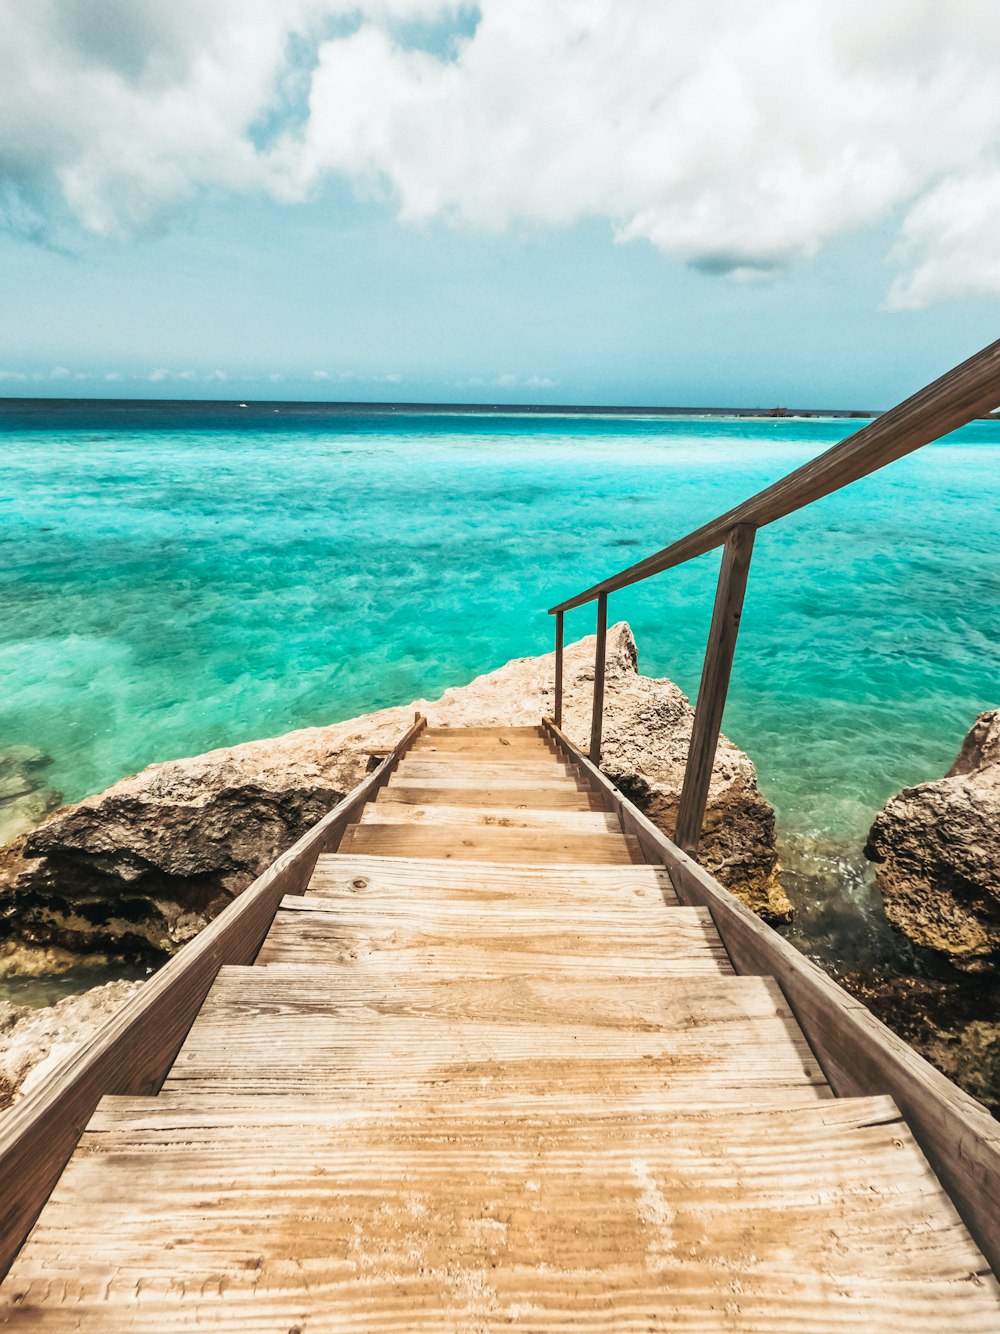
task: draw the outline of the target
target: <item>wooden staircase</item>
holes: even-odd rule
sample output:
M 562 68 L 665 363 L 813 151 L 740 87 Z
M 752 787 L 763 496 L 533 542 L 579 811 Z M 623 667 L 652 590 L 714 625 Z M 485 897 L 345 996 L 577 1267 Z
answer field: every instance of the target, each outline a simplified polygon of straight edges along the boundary
M 680 906 L 665 870 L 645 863 L 638 842 L 539 728 L 425 730 L 331 854 L 320 856 L 306 894 L 284 898 L 253 966 L 222 968 L 157 1097 L 104 1097 L 5 1283 L 0 1318 L 8 1327 L 44 1330 L 403 1331 L 557 1330 L 820 1331 L 995 1331 L 1000 1328 L 999 1286 L 889 1097 L 836 1098 L 775 980 L 736 974 L 708 909 Z

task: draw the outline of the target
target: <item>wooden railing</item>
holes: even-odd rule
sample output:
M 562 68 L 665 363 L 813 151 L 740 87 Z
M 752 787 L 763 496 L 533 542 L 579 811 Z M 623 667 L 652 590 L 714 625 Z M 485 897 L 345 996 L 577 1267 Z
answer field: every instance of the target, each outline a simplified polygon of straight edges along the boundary
M 562 726 L 564 613 L 593 601 L 597 601 L 597 639 L 589 759 L 598 766 L 601 753 L 608 595 L 720 547 L 724 548 L 680 801 L 674 842 L 688 855 L 696 857 L 723 716 L 756 530 L 852 483 L 1000 406 L 1000 339 L 829 450 L 722 515 L 639 562 L 608 577 L 550 609 L 555 618 L 556 662 L 554 722 Z
M 377 768 L 175 955 L 91 1038 L 0 1119 L 0 1279 L 4 1276 L 54 1186 L 102 1095 L 139 1095 L 156 1093 L 161 1085 L 221 966 L 253 964 L 283 896 L 303 893 L 321 853 L 336 845 L 357 812 L 384 784 L 427 722 L 421 715 Z

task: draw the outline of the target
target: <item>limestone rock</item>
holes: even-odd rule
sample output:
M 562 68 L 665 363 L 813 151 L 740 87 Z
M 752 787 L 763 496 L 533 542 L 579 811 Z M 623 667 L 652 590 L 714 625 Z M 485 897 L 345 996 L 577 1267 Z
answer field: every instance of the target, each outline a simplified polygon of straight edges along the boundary
M 91 1037 L 97 1030 L 143 983 L 118 980 L 63 999 L 53 1006 L 36 1009 L 0 1001 L 0 1111 L 10 1106 L 20 1094 L 28 1092 L 51 1070 Z
M 980 714 L 949 773 L 942 779 L 905 789 L 888 801 L 870 830 L 864 854 L 876 863 L 876 875 L 889 921 L 912 940 L 946 955 L 956 966 L 966 970 L 988 970 L 1000 964 L 1000 709 Z
M 372 751 L 393 746 L 420 711 L 435 725 L 532 725 L 553 708 L 553 654 L 512 661 L 431 703 L 422 700 L 326 727 L 313 728 L 153 766 L 97 795 L 55 813 L 22 841 L 0 851 L 0 916 L 22 944 L 158 959 L 182 944 L 362 778 Z M 627 624 L 619 624 L 608 634 L 604 769 L 668 833 L 672 831 L 693 714 L 675 684 L 638 675 L 635 644 Z M 789 914 L 790 906 L 776 887 L 773 810 L 757 789 L 753 763 L 727 740 L 721 741 L 712 780 L 702 859 L 723 883 L 775 918 Z M 578 745 L 588 742 L 595 643 L 593 636 L 566 648 L 564 726 Z

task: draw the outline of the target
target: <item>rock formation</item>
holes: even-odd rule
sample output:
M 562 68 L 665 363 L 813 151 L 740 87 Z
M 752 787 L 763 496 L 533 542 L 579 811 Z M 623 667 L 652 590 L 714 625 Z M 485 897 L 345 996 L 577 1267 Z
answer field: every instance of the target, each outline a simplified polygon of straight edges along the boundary
M 53 1006 L 36 1009 L 0 1001 L 0 1112 L 12 1104 L 20 1093 L 25 1093 L 84 1042 L 141 986 L 141 982 L 118 980 L 65 998 Z
M 889 922 L 918 944 L 938 951 L 963 970 L 987 970 L 1000 963 L 1000 709 L 980 714 L 945 778 L 903 790 L 887 803 L 871 828 L 864 854 L 876 863 L 876 874 Z
M 530 725 L 553 708 L 553 655 L 512 661 L 431 703 L 419 701 L 326 727 L 313 728 L 153 766 L 98 795 L 56 812 L 29 835 L 0 851 L 0 913 L 14 942 L 7 950 L 6 971 L 24 967 L 24 948 L 158 959 L 174 951 L 363 777 L 371 752 L 392 746 L 420 710 L 435 725 Z M 609 630 L 603 768 L 668 833 L 672 831 L 693 714 L 675 684 L 638 675 L 635 644 L 627 624 Z M 702 860 L 725 884 L 773 919 L 788 916 L 791 907 L 776 885 L 773 810 L 757 788 L 753 764 L 725 738 L 720 743 L 710 790 Z M 577 744 L 586 744 L 589 732 L 595 642 L 592 636 L 566 648 L 564 727 Z

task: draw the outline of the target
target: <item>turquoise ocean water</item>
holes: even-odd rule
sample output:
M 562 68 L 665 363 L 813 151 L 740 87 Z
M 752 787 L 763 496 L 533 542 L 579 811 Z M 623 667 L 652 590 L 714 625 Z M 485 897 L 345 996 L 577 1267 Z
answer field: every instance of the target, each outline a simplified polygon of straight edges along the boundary
M 552 648 L 551 603 L 674 539 L 832 445 L 861 423 L 846 420 L 500 415 L 272 408 L 21 405 L 0 405 L 0 747 L 28 743 L 53 757 L 44 779 L 73 801 L 149 763 L 438 694 L 511 658 Z M 767 530 L 758 537 L 724 730 L 756 760 L 761 786 L 777 808 L 789 887 L 800 908 L 796 937 L 817 956 L 864 964 L 894 951 L 859 853 L 870 820 L 893 790 L 944 773 L 978 711 L 998 705 L 1000 423 L 977 423 Z M 718 561 L 717 552 L 611 598 L 611 617 L 632 622 L 644 672 L 672 676 L 690 696 L 696 692 Z M 567 616 L 568 636 L 592 632 L 592 606 Z

